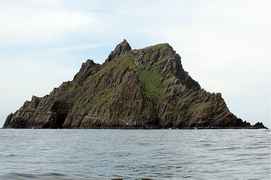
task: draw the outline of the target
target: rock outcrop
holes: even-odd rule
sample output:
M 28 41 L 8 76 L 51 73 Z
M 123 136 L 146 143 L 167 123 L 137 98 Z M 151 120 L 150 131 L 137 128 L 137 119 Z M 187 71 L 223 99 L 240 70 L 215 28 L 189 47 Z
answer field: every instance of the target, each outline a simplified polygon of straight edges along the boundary
M 33 96 L 31 101 L 26 101 L 20 109 L 7 117 L 4 128 L 265 128 L 263 124 L 258 123 L 254 126 L 249 123 L 238 118 L 230 112 L 220 93 L 210 93 L 204 90 L 183 68 L 180 57 L 169 44 L 160 44 L 141 49 L 132 49 L 125 39 L 111 53 L 102 65 L 98 64 L 91 60 L 87 60 L 83 65 L 72 81 L 65 82 L 59 87 L 54 89 L 50 94 L 40 98 Z

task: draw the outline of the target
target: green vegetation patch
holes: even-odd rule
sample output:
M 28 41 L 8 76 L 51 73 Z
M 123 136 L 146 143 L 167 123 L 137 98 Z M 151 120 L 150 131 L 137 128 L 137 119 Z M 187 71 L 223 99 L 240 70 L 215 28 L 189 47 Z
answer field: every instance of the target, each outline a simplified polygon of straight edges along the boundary
M 107 89 L 103 91 L 99 94 L 99 95 L 94 98 L 95 105 L 96 104 L 101 104 L 99 105 L 106 103 L 106 102 L 110 102 L 113 95 L 113 89 Z
M 150 46 L 144 49 L 148 49 L 146 50 L 151 49 L 154 51 L 164 50 L 170 48 L 170 45 L 167 43 L 160 43 L 162 44 L 153 45 L 155 46 Z
M 133 68 L 134 70 L 136 66 L 135 65 L 134 61 L 135 61 L 133 56 L 129 54 L 119 57 L 119 59 L 117 60 L 119 64 L 118 63 L 118 68 L 123 69 L 128 67 L 128 68 L 132 70 Z
M 154 70 L 140 69 L 139 72 L 139 79 L 143 85 L 144 89 L 144 94 L 149 97 L 153 98 L 153 97 L 157 98 L 161 97 L 163 88 L 162 81 L 162 77 L 160 73 Z
M 136 66 L 134 62 L 134 57 L 132 55 L 128 54 L 121 56 L 114 59 L 110 62 L 104 65 L 104 67 L 94 75 L 90 77 L 97 81 L 99 81 L 102 77 L 104 75 L 110 72 L 113 73 L 112 76 L 116 73 L 122 72 L 123 71 L 128 68 L 129 70 L 133 70 L 137 67 Z

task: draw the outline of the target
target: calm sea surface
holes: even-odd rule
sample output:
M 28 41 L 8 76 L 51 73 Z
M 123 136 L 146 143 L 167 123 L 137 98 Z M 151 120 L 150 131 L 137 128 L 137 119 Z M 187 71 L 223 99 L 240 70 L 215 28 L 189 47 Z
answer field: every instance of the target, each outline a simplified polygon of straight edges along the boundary
M 249 179 L 271 180 L 271 134 L 270 130 L 10 130 L 0 129 L 0 180 L 30 180 L 34 179 L 51 180 L 64 180 L 109 179 L 120 176 L 126 179 L 140 179 L 144 177 L 155 179 Z

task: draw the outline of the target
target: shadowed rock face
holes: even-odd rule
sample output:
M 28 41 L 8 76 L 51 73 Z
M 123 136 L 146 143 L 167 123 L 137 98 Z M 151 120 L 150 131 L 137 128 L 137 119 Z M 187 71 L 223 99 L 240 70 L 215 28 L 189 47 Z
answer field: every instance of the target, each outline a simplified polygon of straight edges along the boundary
M 181 58 L 173 49 L 169 44 L 160 44 L 142 49 L 133 50 L 125 39 L 111 53 L 102 65 L 96 64 L 91 60 L 87 60 L 83 65 L 72 81 L 64 82 L 60 87 L 56 88 L 48 95 L 41 98 L 33 96 L 32 101 L 26 101 L 20 109 L 7 117 L 4 128 L 265 128 L 262 123 L 256 123 L 253 127 L 250 123 L 243 121 L 230 112 L 220 93 L 210 93 L 201 88 L 199 84 L 189 76 L 188 72 L 183 69 L 181 62 Z

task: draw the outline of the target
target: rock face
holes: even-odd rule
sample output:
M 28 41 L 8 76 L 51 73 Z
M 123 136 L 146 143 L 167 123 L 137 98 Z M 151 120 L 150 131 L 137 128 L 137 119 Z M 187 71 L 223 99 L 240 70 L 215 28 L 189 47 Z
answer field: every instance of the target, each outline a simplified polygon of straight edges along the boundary
M 247 122 L 243 121 L 230 112 L 220 93 L 210 93 L 201 88 L 199 84 L 189 76 L 188 72 L 183 69 L 181 62 L 181 58 L 173 49 L 169 44 L 160 44 L 141 49 L 132 50 L 128 42 L 124 39 L 111 53 L 102 65 L 96 64 L 91 60 L 87 60 L 83 65 L 72 81 L 65 82 L 59 87 L 54 89 L 50 94 L 40 98 L 33 96 L 31 101 L 26 101 L 20 109 L 7 117 L 4 128 L 265 128 L 263 124 L 258 123 L 254 126 Z

